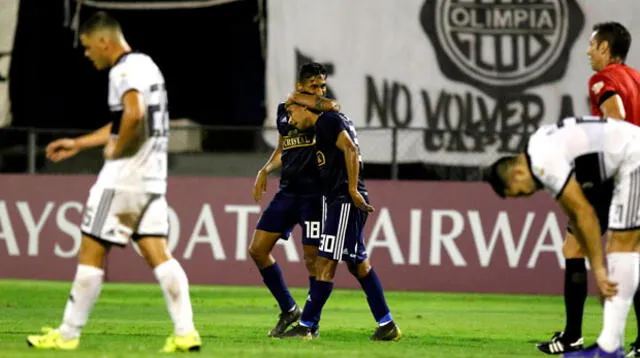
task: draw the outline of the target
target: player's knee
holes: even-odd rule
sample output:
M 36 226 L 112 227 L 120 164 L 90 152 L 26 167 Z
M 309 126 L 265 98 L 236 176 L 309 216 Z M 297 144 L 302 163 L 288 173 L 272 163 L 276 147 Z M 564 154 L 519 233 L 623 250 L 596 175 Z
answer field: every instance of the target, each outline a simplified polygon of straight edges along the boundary
M 351 274 L 358 279 L 361 279 L 367 276 L 371 268 L 370 264 L 368 260 L 359 263 L 349 262 L 347 264 L 348 269 Z
M 347 267 L 350 273 L 357 278 L 358 276 L 358 268 L 356 264 L 352 262 L 348 262 L 347 265 Z
M 318 257 L 314 255 L 310 255 L 305 253 L 304 258 L 305 265 L 309 273 L 313 276 L 315 272 L 316 262 L 316 257 Z
M 572 242 L 566 241 L 563 245 L 562 249 L 563 257 L 566 259 L 574 259 L 585 258 L 585 255 L 580 246 L 577 242 Z
M 303 256 L 306 268 L 311 276 L 315 276 L 316 268 L 316 263 L 318 255 L 319 250 L 317 246 L 309 245 L 305 244 L 303 247 Z
M 324 258 L 320 258 L 316 260 L 316 264 L 315 268 L 316 272 L 316 279 L 322 281 L 332 281 L 335 275 L 336 268 L 337 266 L 337 262 L 329 259 Z
M 640 237 L 640 230 L 630 230 L 626 231 L 614 231 L 610 232 L 607 244 L 607 252 L 635 252 L 637 249 L 637 244 Z
M 87 236 L 83 236 L 82 241 L 78 255 L 78 264 L 92 266 L 100 268 L 104 267 L 104 260 L 109 248 L 107 245 L 92 238 Z
M 254 261 L 259 263 L 268 259 L 269 253 L 260 246 L 253 243 L 248 247 L 248 252 L 250 256 Z

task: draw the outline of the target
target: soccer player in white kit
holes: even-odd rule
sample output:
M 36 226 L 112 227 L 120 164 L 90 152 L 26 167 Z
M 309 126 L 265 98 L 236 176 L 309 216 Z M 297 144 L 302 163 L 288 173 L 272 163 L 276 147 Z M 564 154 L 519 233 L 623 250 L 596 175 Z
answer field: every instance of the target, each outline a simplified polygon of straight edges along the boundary
M 125 246 L 130 239 L 135 240 L 159 282 L 171 317 L 174 323 L 174 334 L 167 339 L 163 352 L 198 351 L 201 346 L 200 337 L 194 326 L 188 279 L 181 265 L 171 257 L 166 241 L 168 233 L 168 205 L 166 200 L 167 154 L 169 123 L 164 79 L 160 70 L 149 56 L 133 52 L 124 37 L 117 21 L 104 12 L 98 12 L 86 21 L 80 29 L 80 38 L 86 55 L 98 70 L 110 68 L 108 105 L 113 116 L 111 123 L 89 134 L 72 139 L 58 139 L 47 146 L 47 157 L 55 162 L 66 159 L 87 148 L 103 146 L 105 162 L 96 182 L 90 191 L 83 215 L 81 227 L 82 237 L 77 269 L 61 325 L 42 334 L 27 337 L 28 344 L 36 348 L 69 350 L 78 348 L 81 331 L 100 292 L 103 280 L 105 258 L 111 246 Z
M 541 126 L 530 138 L 525 152 L 515 156 L 504 157 L 495 162 L 487 172 L 485 178 L 500 197 L 522 197 L 531 195 L 542 188 L 554 196 L 569 218 L 569 223 L 581 246 L 585 249 L 599 288 L 605 297 L 603 327 L 597 343 L 581 351 L 566 353 L 564 357 L 625 357 L 622 347 L 626 321 L 639 281 L 640 254 L 634 249 L 640 240 L 640 128 L 627 122 L 598 117 L 565 118 L 554 125 Z M 611 179 L 614 181 L 612 199 L 609 211 L 607 254 L 608 271 L 605 266 L 602 252 L 600 227 L 594 210 L 585 197 L 582 190 Z

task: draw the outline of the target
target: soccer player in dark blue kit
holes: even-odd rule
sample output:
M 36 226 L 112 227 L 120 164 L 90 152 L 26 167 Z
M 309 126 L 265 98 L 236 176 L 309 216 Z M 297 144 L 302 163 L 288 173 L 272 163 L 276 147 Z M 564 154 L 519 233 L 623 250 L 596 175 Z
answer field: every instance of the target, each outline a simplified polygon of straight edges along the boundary
M 312 284 L 309 297 L 305 305 L 299 324 L 284 333 L 281 338 L 293 338 L 314 339 L 313 329 L 318 323 L 321 312 L 333 289 L 333 280 L 339 261 L 345 261 L 351 274 L 357 278 L 366 296 L 369 306 L 378 326 L 370 339 L 388 341 L 401 339 L 401 331 L 393 320 L 385 299 L 382 286 L 367 257 L 363 235 L 363 230 L 368 214 L 374 211 L 374 207 L 370 205 L 365 185 L 360 174 L 362 162 L 356 133 L 352 123 L 344 114 L 337 112 L 329 112 L 319 113 L 299 104 L 288 104 L 289 123 L 301 131 L 316 127 L 316 159 L 320 174 L 322 193 L 325 197 L 324 219 L 318 256 L 316 260 L 316 281 Z
M 249 253 L 259 269 L 264 282 L 278 303 L 281 311 L 278 322 L 269 333 L 269 337 L 276 337 L 283 333 L 290 325 L 298 320 L 301 314 L 301 310 L 292 297 L 286 285 L 280 268 L 271 253 L 274 246 L 279 239 L 288 239 L 290 233 L 297 223 L 303 228 L 303 247 L 305 264 L 309 273 L 310 287 L 315 280 L 315 262 L 320 241 L 322 214 L 322 198 L 319 185 L 319 176 L 315 159 L 315 128 L 300 131 L 290 125 L 284 102 L 278 106 L 276 123 L 279 134 L 278 145 L 267 162 L 258 173 L 253 190 L 253 196 L 256 202 L 260 201 L 266 189 L 268 173 L 281 167 L 280 188 L 260 218 L 249 248 Z M 326 95 L 326 69 L 319 63 L 307 63 L 300 67 L 295 91 L 287 101 L 301 102 L 319 111 L 339 110 L 337 101 L 322 97 Z M 318 325 L 313 328 L 313 335 L 318 336 Z

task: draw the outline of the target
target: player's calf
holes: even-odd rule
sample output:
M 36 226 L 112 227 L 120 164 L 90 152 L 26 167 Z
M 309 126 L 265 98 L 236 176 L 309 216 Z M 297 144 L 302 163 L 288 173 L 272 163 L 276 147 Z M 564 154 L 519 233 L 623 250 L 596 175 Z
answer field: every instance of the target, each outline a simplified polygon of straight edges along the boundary
M 362 288 L 366 295 L 367 301 L 374 318 L 379 325 L 371 339 L 374 340 L 398 340 L 401 334 L 399 329 L 393 320 L 390 310 L 387 304 L 382 285 L 375 271 L 370 265 L 369 260 L 366 259 L 357 264 L 352 262 L 348 263 L 349 270 L 358 280 Z

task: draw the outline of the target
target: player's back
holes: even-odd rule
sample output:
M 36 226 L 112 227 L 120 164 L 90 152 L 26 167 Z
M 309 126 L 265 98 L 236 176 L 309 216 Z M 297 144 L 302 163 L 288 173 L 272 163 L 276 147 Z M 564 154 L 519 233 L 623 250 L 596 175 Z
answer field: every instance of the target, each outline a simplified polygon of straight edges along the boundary
M 323 194 L 330 200 L 335 197 L 349 195 L 348 186 L 348 176 L 344 154 L 336 145 L 339 136 L 342 131 L 346 131 L 354 144 L 358 146 L 358 139 L 353 123 L 344 114 L 336 112 L 326 112 L 321 114 L 316 123 L 316 138 L 317 158 L 320 175 L 322 182 Z M 360 168 L 357 186 L 358 191 L 362 192 L 366 192 L 366 187 L 362 178 L 362 159 L 360 153 L 358 153 Z
M 585 165 L 592 168 L 603 171 L 600 175 L 603 180 L 611 178 L 627 161 L 640 162 L 640 127 L 636 126 L 624 121 L 591 116 L 571 117 L 560 120 L 557 124 L 543 126 L 531 136 L 527 150 L 533 162 L 542 163 L 552 163 L 561 158 L 563 162 L 571 166 Z M 577 159 L 589 156 L 595 163 Z
M 636 125 L 640 125 L 640 72 L 631 67 L 624 64 L 610 64 L 592 76 L 590 83 L 590 88 L 592 100 L 592 114 L 599 116 L 603 115 L 599 107 L 607 97 L 607 93 L 616 93 L 621 97 L 625 112 L 625 120 Z
M 169 127 L 169 121 L 168 106 L 164 78 L 159 68 L 149 56 L 141 53 L 130 52 L 123 55 L 110 70 L 109 77 L 109 93 L 108 102 L 112 117 L 112 124 L 111 133 L 113 138 L 118 135 L 124 108 L 123 98 L 129 91 L 138 91 L 142 96 L 146 110 L 143 121 L 137 131 L 138 136 L 125 152 L 122 157 L 114 160 L 107 160 L 97 181 L 105 186 L 124 190 L 149 192 L 162 194 L 166 192 L 167 158 Z

